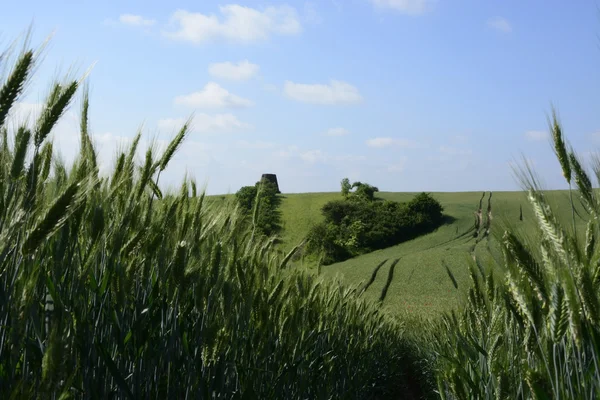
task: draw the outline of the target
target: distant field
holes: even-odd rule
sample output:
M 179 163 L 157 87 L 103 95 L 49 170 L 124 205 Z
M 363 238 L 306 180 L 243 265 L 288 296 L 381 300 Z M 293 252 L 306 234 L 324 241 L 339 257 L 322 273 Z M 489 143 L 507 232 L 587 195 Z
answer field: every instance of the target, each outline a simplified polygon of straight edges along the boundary
M 474 223 L 474 217 L 482 192 L 464 192 L 460 193 L 433 193 L 434 197 L 440 201 L 451 221 L 432 233 L 405 243 L 322 268 L 324 276 L 341 278 L 344 282 L 352 285 L 367 282 L 378 264 L 384 260 L 388 260 L 379 270 L 375 279 L 364 295 L 378 299 L 387 279 L 390 266 L 394 259 L 401 258 L 395 268 L 392 282 L 384 302 L 385 306 L 396 313 L 416 315 L 435 315 L 442 311 L 459 306 L 465 290 L 468 286 L 468 266 L 469 252 L 475 241 L 470 235 L 456 240 L 461 233 L 468 230 Z M 302 240 L 312 225 L 321 221 L 320 209 L 328 201 L 341 198 L 340 193 L 307 193 L 303 194 L 284 194 L 282 204 L 283 226 L 281 249 L 287 252 Z M 529 234 L 535 234 L 532 214 L 524 192 L 494 192 L 492 198 L 493 232 L 502 234 L 502 225 L 510 224 Z M 564 191 L 547 192 L 550 203 L 565 211 L 561 217 L 571 222 L 568 193 Z M 482 259 L 491 255 L 501 257 L 496 239 L 482 241 L 477 245 L 476 252 Z M 397 201 L 408 201 L 417 193 L 398 193 L 382 192 L 377 197 Z M 449 267 L 458 282 L 459 290 L 455 289 L 444 267 L 443 262 Z M 482 209 L 485 215 L 489 193 L 487 192 Z M 519 221 L 519 205 L 523 206 L 523 222 Z M 586 224 L 577 217 L 582 233 Z M 303 262 L 305 266 L 311 267 L 311 260 Z

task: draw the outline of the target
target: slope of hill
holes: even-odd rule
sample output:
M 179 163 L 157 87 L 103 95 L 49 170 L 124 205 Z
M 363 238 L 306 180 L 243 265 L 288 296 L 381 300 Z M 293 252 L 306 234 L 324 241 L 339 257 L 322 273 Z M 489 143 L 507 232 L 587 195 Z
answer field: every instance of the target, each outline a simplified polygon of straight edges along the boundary
M 365 285 L 372 277 L 375 269 L 382 261 L 388 261 L 379 268 L 373 281 L 363 295 L 379 299 L 388 279 L 390 266 L 394 260 L 399 259 L 394 269 L 392 278 L 383 304 L 396 313 L 420 315 L 434 315 L 442 311 L 459 306 L 468 283 L 468 265 L 470 253 L 476 241 L 471 234 L 465 234 L 474 224 L 474 213 L 478 207 L 483 192 L 462 192 L 458 193 L 433 193 L 434 197 L 440 201 L 448 218 L 448 222 L 432 233 L 404 243 L 339 263 L 322 267 L 321 272 L 324 276 L 338 278 L 350 285 Z M 328 201 L 341 198 L 339 193 L 285 194 L 282 204 L 283 230 L 281 248 L 287 252 L 302 240 L 312 225 L 321 221 L 320 209 Z M 503 232 L 502 227 L 508 224 L 518 227 L 526 234 L 535 234 L 531 224 L 533 215 L 524 192 L 494 192 L 492 196 L 492 233 L 497 236 Z M 497 239 L 493 237 L 479 242 L 476 247 L 476 253 L 483 261 L 490 257 L 501 257 Z M 561 217 L 571 222 L 567 191 L 548 192 L 549 201 L 566 211 Z M 396 193 L 384 192 L 377 195 L 382 198 L 397 201 L 408 201 L 417 193 Z M 457 291 L 448 275 L 446 266 L 450 269 L 458 286 Z M 482 205 L 482 212 L 486 214 L 489 195 L 488 191 Z M 576 216 L 581 233 L 585 230 L 585 222 Z M 308 260 L 303 264 L 310 267 L 315 262 Z M 521 205 L 523 212 L 523 222 L 519 218 Z

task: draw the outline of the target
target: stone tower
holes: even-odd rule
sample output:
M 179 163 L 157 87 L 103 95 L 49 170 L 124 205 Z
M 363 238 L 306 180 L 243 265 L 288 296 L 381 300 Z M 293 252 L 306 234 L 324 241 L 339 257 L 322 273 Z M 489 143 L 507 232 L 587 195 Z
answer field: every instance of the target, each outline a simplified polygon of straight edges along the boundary
M 281 193 L 281 192 L 279 188 L 276 174 L 263 174 L 260 181 L 265 180 L 273 183 L 277 189 L 277 193 Z

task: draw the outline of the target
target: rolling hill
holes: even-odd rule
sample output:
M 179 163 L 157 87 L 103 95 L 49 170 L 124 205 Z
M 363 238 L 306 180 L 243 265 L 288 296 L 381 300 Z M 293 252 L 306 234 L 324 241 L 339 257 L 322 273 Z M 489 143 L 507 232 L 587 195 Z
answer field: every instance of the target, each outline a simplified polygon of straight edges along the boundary
M 379 299 L 388 279 L 389 271 L 393 261 L 398 259 L 383 305 L 395 313 L 423 316 L 432 316 L 459 306 L 468 285 L 468 264 L 475 241 L 471 234 L 465 234 L 474 224 L 474 213 L 477 209 L 482 192 L 457 192 L 453 193 L 431 193 L 444 207 L 448 222 L 432 233 L 404 243 L 357 257 L 343 262 L 322 267 L 321 272 L 325 277 L 341 279 L 347 285 L 364 285 L 371 279 L 377 266 L 387 260 L 379 269 L 363 295 Z M 501 257 L 498 240 L 506 224 L 518 227 L 521 232 L 528 235 L 535 235 L 532 213 L 525 192 L 494 192 L 492 196 L 492 237 L 479 242 L 474 250 L 484 265 L 490 257 Z M 341 198 L 339 193 L 306 193 L 302 194 L 284 194 L 281 207 L 283 223 L 280 248 L 287 252 L 301 241 L 312 226 L 322 220 L 320 209 L 328 201 Z M 572 221 L 567 190 L 546 192 L 549 202 L 565 212 L 561 216 L 568 224 Z M 384 199 L 405 202 L 418 193 L 403 193 L 382 192 L 377 195 Z M 307 268 L 314 268 L 317 263 L 309 258 L 303 258 L 301 265 Z M 457 291 L 448 275 L 445 266 L 450 269 L 458 285 Z M 581 233 L 585 231 L 585 220 L 576 216 Z M 487 191 L 483 204 L 483 212 L 485 216 L 489 195 Z M 523 211 L 523 221 L 519 221 L 520 205 Z

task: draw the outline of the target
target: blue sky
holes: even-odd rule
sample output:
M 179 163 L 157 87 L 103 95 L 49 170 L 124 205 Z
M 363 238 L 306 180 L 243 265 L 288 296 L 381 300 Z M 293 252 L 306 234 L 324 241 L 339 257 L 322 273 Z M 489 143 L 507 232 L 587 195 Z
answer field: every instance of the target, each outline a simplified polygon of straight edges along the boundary
M 68 73 L 82 74 L 93 64 L 88 80 L 91 92 L 91 126 L 105 171 L 113 163 L 116 147 L 126 143 L 143 123 L 144 144 L 155 138 L 160 147 L 193 112 L 195 128 L 161 180 L 162 186 L 177 186 L 186 172 L 213 194 L 232 192 L 259 179 L 262 173 L 277 173 L 283 192 L 337 191 L 342 177 L 369 182 L 384 191 L 518 190 L 509 164 L 523 155 L 531 161 L 550 189 L 566 187 L 548 141 L 546 118 L 552 104 L 556 105 L 570 143 L 585 157 L 600 145 L 600 121 L 596 118 L 600 105 L 600 11 L 596 1 L 533 0 L 529 1 L 370 0 L 256 1 L 223 2 L 211 1 L 146 1 L 68 2 L 27 1 L 6 3 L 0 16 L 0 43 L 7 46 L 33 23 L 32 45 L 38 45 L 54 30 L 43 61 L 13 117 L 18 120 L 34 114 L 52 79 Z M 67 162 L 77 152 L 77 101 L 53 134 Z

